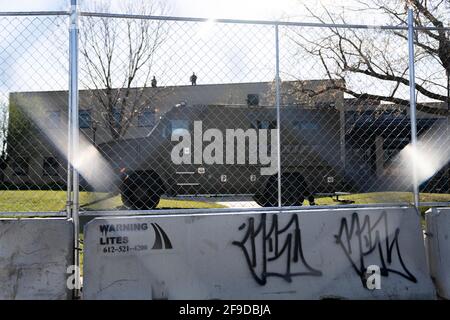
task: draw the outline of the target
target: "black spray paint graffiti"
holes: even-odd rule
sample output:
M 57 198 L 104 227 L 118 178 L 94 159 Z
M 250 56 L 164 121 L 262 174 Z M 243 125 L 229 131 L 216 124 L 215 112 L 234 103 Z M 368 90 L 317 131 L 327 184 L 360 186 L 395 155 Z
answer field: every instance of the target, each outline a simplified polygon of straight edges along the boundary
M 249 218 L 247 223 L 242 224 L 239 228 L 240 231 L 247 227 L 246 232 L 242 241 L 234 241 L 233 244 L 241 248 L 245 256 L 249 268 L 253 277 L 258 284 L 265 285 L 268 277 L 279 277 L 288 282 L 292 282 L 292 277 L 301 276 L 321 276 L 322 272 L 311 267 L 307 262 L 305 258 L 302 245 L 301 234 L 297 215 L 293 214 L 290 220 L 284 227 L 280 227 L 278 221 L 278 216 L 273 213 L 270 227 L 267 226 L 266 219 L 266 214 L 262 214 L 259 225 L 255 227 L 255 220 L 253 217 Z M 284 258 L 284 263 L 280 263 Z
M 364 287 L 366 284 L 365 278 L 366 268 L 366 263 L 370 258 L 370 264 L 375 264 L 380 266 L 381 275 L 388 277 L 390 272 L 405 278 L 410 281 L 416 283 L 417 279 L 407 268 L 402 258 L 398 237 L 401 229 L 396 228 L 393 234 L 389 234 L 389 229 L 387 215 L 384 211 L 373 223 L 368 214 L 364 218 L 361 225 L 360 216 L 356 212 L 351 215 L 350 226 L 347 219 L 342 217 L 339 232 L 336 236 L 336 243 L 340 245 L 355 270 L 360 277 Z M 395 263 L 399 268 L 392 267 Z

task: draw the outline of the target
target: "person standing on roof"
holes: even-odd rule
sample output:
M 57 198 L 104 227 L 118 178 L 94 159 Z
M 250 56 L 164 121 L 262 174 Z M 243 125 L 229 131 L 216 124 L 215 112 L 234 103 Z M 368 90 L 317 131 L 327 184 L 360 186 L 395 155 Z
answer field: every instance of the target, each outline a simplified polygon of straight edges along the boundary
M 196 77 L 195 73 L 193 73 L 190 78 L 191 84 L 191 85 L 195 86 L 196 85 L 197 75 Z

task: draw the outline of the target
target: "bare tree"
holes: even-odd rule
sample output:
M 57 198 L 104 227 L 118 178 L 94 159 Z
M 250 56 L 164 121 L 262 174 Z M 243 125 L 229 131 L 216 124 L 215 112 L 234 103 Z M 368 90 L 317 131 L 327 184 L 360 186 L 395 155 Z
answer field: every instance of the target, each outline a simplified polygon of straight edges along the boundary
M 162 20 L 135 19 L 124 19 L 105 17 L 83 17 L 80 38 L 81 46 L 80 51 L 84 61 L 81 68 L 86 74 L 83 85 L 90 89 L 91 96 L 98 104 L 102 110 L 104 124 L 115 141 L 124 136 L 131 124 L 134 118 L 146 108 L 150 106 L 155 97 L 144 90 L 151 80 L 155 56 L 157 51 L 166 38 L 167 30 Z M 130 12 L 141 15 L 163 15 L 166 11 L 166 7 L 162 2 L 152 1 L 142 1 L 138 3 L 134 2 L 125 8 L 126 12 Z M 103 5 L 103 13 L 107 6 Z
M 305 34 L 303 29 L 290 38 L 310 57 L 314 57 L 322 68 L 326 77 L 334 81 L 330 84 L 317 91 L 307 93 L 312 96 L 331 90 L 339 90 L 355 98 L 388 102 L 405 106 L 409 105 L 409 99 L 401 95 L 401 87 L 409 86 L 408 71 L 407 33 L 403 30 L 394 29 L 380 31 L 345 28 L 331 27 L 317 38 L 312 38 Z M 360 1 L 363 11 L 381 12 L 391 23 L 400 26 L 407 26 L 407 10 L 410 5 L 414 10 L 414 22 L 417 27 L 433 27 L 416 31 L 414 41 L 416 50 L 415 61 L 429 68 L 428 72 L 416 75 L 416 90 L 423 99 L 417 103 L 418 110 L 432 114 L 445 115 L 449 114 L 447 108 L 436 108 L 422 101 L 433 101 L 441 104 L 450 103 L 447 92 L 448 80 L 450 73 L 450 32 L 443 27 L 450 5 L 448 0 L 376 0 L 372 1 Z M 334 24 L 347 24 L 346 20 L 342 14 L 335 14 L 324 8 L 325 14 L 319 15 L 306 6 L 309 13 L 320 22 L 330 22 Z M 383 90 L 376 90 L 375 86 L 366 86 L 351 85 L 351 78 L 355 84 L 355 79 L 368 79 L 375 82 L 382 83 Z

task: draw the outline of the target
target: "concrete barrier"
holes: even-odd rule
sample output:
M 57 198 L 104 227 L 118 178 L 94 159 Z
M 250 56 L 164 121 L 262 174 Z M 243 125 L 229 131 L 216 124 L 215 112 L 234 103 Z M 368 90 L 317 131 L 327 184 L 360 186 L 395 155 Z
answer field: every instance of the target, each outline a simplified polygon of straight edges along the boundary
M 63 218 L 35 218 L 31 219 L 0 219 L 0 299 L 71 299 L 71 291 L 67 289 L 66 281 L 68 277 L 67 267 L 72 264 L 73 256 L 73 228 L 71 222 Z
M 426 246 L 431 275 L 435 284 L 439 296 L 450 300 L 450 208 L 431 208 L 426 215 Z
M 85 226 L 84 259 L 84 283 L 83 294 L 85 299 L 324 299 L 328 298 L 357 299 L 432 299 L 436 297 L 426 262 L 423 237 L 418 214 L 413 208 L 393 208 L 341 209 L 336 210 L 324 209 L 290 211 L 277 214 L 273 212 L 222 214 L 173 215 L 97 218 Z M 369 278 L 371 286 L 367 282 L 366 269 L 375 270 Z M 374 284 L 380 284 L 380 289 L 369 290 Z

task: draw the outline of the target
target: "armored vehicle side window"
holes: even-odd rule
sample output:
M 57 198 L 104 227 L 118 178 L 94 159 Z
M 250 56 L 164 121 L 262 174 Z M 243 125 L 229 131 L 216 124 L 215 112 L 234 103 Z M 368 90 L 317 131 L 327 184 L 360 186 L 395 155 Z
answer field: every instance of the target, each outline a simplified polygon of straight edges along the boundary
M 276 121 L 264 120 L 257 120 L 257 128 L 260 129 L 276 129 L 277 125 Z
M 186 129 L 184 130 L 189 130 L 190 126 L 189 125 L 189 121 L 187 120 L 173 119 L 174 120 L 169 120 L 169 123 L 165 126 L 163 132 L 162 130 L 162 134 L 164 138 L 171 137 L 173 133 L 178 133 L 180 132 L 176 130 L 181 130 Z
M 308 121 L 296 121 L 295 120 L 294 125 L 297 129 L 304 130 L 314 131 L 318 129 L 318 125 L 316 122 Z

